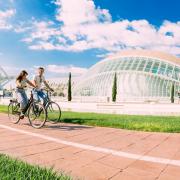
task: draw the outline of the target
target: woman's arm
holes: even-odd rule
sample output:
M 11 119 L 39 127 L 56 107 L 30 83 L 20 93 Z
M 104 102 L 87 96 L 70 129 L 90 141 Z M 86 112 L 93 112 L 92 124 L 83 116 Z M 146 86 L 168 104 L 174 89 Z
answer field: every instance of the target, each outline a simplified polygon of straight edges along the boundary
M 16 81 L 16 86 L 20 88 L 22 87 L 21 83 L 17 80 Z

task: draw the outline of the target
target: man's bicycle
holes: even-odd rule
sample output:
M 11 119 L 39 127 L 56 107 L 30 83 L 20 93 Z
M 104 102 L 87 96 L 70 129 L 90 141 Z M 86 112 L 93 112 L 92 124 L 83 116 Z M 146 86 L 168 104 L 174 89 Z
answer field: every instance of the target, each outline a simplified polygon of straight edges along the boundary
M 45 123 L 47 119 L 47 112 L 44 106 L 40 103 L 34 100 L 33 95 L 32 89 L 31 91 L 30 98 L 26 107 L 24 111 L 24 113 L 28 118 L 31 126 L 35 128 L 41 128 Z M 20 121 L 21 117 L 20 116 L 21 113 L 20 108 L 20 102 L 19 104 L 17 100 L 10 100 L 10 102 L 8 106 L 8 116 L 11 121 L 12 122 L 16 124 Z
M 45 108 L 47 112 L 47 119 L 53 123 L 57 123 L 60 122 L 61 116 L 61 109 L 59 105 L 55 102 L 51 100 L 51 91 L 50 91 L 46 89 L 44 89 L 45 93 L 46 91 L 47 101 L 45 105 Z

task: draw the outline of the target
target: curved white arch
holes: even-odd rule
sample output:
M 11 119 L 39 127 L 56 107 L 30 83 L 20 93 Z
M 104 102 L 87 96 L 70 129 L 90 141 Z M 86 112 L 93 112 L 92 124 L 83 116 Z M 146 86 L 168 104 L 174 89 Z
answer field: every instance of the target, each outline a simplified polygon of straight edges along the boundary
M 5 86 L 10 80 L 9 76 L 7 74 L 4 69 L 0 66 L 0 89 L 2 89 L 4 85 Z M 2 77 L 3 77 L 3 78 Z M 1 78 L 2 78 L 2 79 Z

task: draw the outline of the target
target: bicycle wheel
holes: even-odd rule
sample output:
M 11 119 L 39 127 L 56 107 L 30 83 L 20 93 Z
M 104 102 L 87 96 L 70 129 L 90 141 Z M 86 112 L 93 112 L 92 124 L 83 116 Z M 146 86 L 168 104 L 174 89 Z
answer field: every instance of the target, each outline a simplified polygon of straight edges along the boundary
M 18 102 L 10 102 L 10 104 L 8 106 L 8 116 L 11 122 L 15 124 L 17 124 L 20 120 L 20 106 Z
M 60 106 L 56 103 L 52 101 L 50 101 L 46 107 L 47 113 L 47 119 L 52 122 L 54 123 L 58 123 L 60 121 L 61 115 L 61 111 Z
M 31 126 L 35 128 L 40 128 L 45 124 L 47 117 L 47 113 L 43 105 L 37 102 L 33 102 L 30 106 L 28 112 L 28 118 Z

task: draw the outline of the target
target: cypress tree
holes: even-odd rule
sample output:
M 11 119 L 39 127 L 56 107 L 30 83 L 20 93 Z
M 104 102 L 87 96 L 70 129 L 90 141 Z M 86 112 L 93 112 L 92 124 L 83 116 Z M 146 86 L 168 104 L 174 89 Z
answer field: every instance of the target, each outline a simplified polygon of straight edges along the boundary
M 174 99 L 175 89 L 175 85 L 173 81 L 171 88 L 171 103 L 174 103 Z
M 115 72 L 114 80 L 113 81 L 112 94 L 112 101 L 115 102 L 116 102 L 117 90 L 117 76 Z
M 71 71 L 69 74 L 68 87 L 68 101 L 71 101 L 72 99 L 71 85 Z

